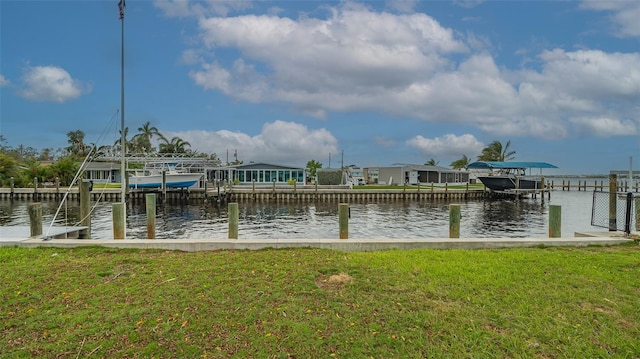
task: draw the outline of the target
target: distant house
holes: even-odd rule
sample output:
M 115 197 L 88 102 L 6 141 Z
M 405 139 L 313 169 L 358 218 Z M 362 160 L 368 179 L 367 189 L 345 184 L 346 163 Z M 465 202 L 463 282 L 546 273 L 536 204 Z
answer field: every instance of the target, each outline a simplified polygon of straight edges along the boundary
M 255 181 L 256 184 L 273 184 L 274 181 L 277 184 L 284 184 L 292 180 L 304 185 L 306 178 L 305 173 L 305 169 L 297 167 L 262 163 L 251 163 L 249 164 L 226 167 L 232 181 L 241 184 L 251 184 Z
M 378 167 L 378 183 L 381 184 L 393 185 L 426 183 L 465 183 L 469 181 L 469 173 L 465 171 L 461 171 L 438 166 L 418 165 L 408 164 L 388 167 Z
M 95 183 L 120 183 L 121 179 L 120 172 L 120 163 L 112 162 L 100 162 L 97 161 L 93 162 L 88 162 L 86 166 L 84 178 L 92 181 Z

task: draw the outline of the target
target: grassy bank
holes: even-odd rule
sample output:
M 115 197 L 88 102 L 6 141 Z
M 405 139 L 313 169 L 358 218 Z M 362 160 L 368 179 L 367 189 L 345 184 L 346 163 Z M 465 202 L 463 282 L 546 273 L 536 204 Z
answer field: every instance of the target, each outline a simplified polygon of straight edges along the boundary
M 28 249 L 0 247 L 0 357 L 173 357 L 212 358 L 217 357 L 296 358 L 420 358 L 424 357 L 479 358 L 567 358 L 602 357 L 637 358 L 640 354 L 640 248 L 636 245 L 607 248 L 547 248 L 483 250 L 423 250 L 356 253 L 312 249 L 200 252 L 196 253 L 92 248 L 58 249 Z

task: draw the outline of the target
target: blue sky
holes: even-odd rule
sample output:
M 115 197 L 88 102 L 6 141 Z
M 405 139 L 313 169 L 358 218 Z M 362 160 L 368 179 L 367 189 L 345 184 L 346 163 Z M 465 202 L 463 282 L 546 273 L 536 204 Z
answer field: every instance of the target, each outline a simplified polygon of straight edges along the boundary
M 589 174 L 628 169 L 630 156 L 640 169 L 640 1 L 342 1 L 157 1 L 127 0 L 125 14 L 125 118 L 131 134 L 147 120 L 167 136 L 180 136 L 200 152 L 215 152 L 222 159 L 237 150 L 239 160 L 301 165 L 312 159 L 337 168 L 344 152 L 344 165 L 383 166 L 398 163 L 424 163 L 432 158 L 445 166 L 465 155 L 474 160 L 492 140 L 509 141 L 518 161 L 548 161 L 560 167 L 555 174 Z M 10 146 L 66 147 L 67 131 L 84 130 L 86 143 L 113 144 L 118 135 L 120 98 L 120 24 L 117 1 L 0 1 L 0 132 Z

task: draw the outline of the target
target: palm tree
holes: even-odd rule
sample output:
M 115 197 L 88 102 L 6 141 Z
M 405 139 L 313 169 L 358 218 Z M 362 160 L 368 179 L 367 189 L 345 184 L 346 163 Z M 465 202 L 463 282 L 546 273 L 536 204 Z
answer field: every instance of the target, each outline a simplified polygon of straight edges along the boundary
M 430 160 L 425 163 L 425 165 L 430 166 L 437 166 L 439 163 L 439 161 L 437 161 L 432 158 Z
M 189 142 L 182 139 L 178 137 L 173 137 L 170 141 L 163 137 L 163 140 L 166 142 L 159 145 L 159 153 L 173 153 L 178 154 L 178 153 L 182 154 L 186 153 L 187 147 L 191 146 Z
M 66 149 L 67 153 L 72 154 L 78 157 L 82 157 L 86 155 L 87 148 L 84 142 L 85 133 L 79 129 L 75 131 L 71 131 L 67 133 L 69 146 Z
M 509 139 L 504 147 L 501 142 L 495 140 L 482 150 L 482 154 L 478 156 L 478 161 L 498 161 L 502 162 L 511 160 L 515 158 L 516 151 L 508 151 L 511 143 Z
M 153 148 L 151 144 L 151 139 L 155 136 L 159 138 L 162 138 L 161 134 L 155 126 L 151 126 L 150 122 L 148 121 L 138 128 L 139 133 L 135 136 L 134 136 L 133 140 L 136 140 L 141 150 L 145 152 L 145 153 L 149 153 L 153 152 Z
M 467 168 L 469 164 L 469 160 L 467 156 L 463 154 L 462 158 L 452 162 L 450 165 L 453 169 L 461 170 Z
M 122 131 L 123 130 L 119 130 L 119 135 L 115 142 L 114 141 L 113 148 L 114 150 L 119 151 L 121 147 Z M 125 127 L 124 130 L 124 137 L 125 145 L 128 145 L 127 137 L 128 135 L 128 127 Z

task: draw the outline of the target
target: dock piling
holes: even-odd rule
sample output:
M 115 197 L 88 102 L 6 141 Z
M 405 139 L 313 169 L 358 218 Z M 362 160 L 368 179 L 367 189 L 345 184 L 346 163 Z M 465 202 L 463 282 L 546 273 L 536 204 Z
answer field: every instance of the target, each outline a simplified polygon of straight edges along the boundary
M 342 239 L 348 239 L 348 231 L 349 225 L 348 227 L 349 217 L 349 204 L 345 203 L 340 203 L 338 213 L 339 211 L 339 238 Z
M 238 232 L 239 216 L 238 203 L 234 202 L 228 204 L 228 214 L 229 220 L 228 239 L 238 239 Z
M 79 239 L 91 239 L 91 196 L 90 192 L 91 188 L 91 183 L 83 181 L 80 184 L 80 209 L 81 225 L 88 228 L 79 232 Z
M 114 239 L 118 240 L 124 239 L 125 235 L 125 208 L 123 203 L 112 203 L 112 211 L 113 231 Z
M 449 215 L 450 219 L 449 228 L 449 238 L 460 238 L 460 225 L 461 213 L 459 204 L 450 204 L 449 207 Z
M 156 239 L 156 194 L 146 194 L 145 197 L 146 214 L 147 218 L 146 220 L 147 232 L 147 239 Z
M 30 222 L 30 235 L 32 238 L 43 234 L 42 225 L 42 206 L 39 202 L 37 203 L 32 203 L 28 205 L 28 211 Z
M 561 205 L 549 205 L 549 238 L 561 238 Z

